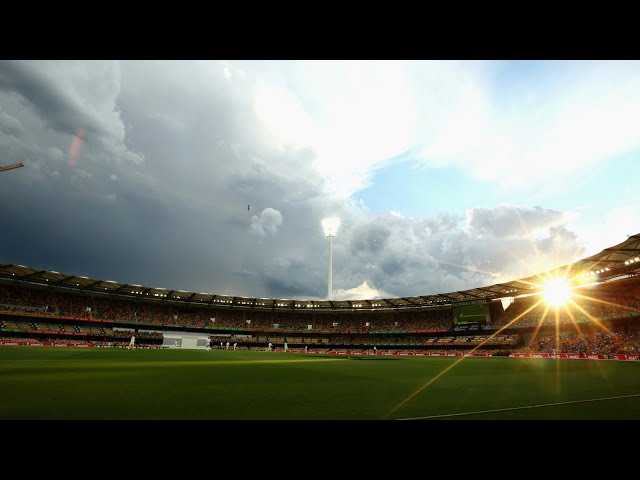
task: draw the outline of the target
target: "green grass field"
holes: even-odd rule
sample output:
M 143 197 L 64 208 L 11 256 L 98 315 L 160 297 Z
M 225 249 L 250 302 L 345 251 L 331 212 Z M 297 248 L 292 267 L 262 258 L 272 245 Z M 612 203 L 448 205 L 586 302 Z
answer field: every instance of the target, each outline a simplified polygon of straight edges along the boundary
M 456 419 L 640 419 L 640 362 L 496 358 L 428 357 L 374 357 L 314 355 L 237 351 L 194 351 L 11 347 L 0 347 L 0 419 L 394 419 L 426 417 L 570 402 L 565 404 L 442 417 Z

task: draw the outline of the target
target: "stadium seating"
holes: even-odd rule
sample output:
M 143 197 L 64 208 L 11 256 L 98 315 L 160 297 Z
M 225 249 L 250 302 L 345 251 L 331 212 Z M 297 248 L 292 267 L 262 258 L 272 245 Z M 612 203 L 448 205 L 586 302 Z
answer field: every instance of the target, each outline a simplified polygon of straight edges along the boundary
M 592 327 L 596 323 L 640 317 L 640 281 L 636 279 L 573 291 L 573 298 L 579 306 L 570 303 L 568 307 L 556 310 L 547 306 L 537 297 L 518 298 L 507 310 L 494 313 L 491 328 L 509 327 L 493 336 L 487 331 L 454 331 L 454 318 L 451 306 L 424 309 L 318 312 L 296 311 L 265 311 L 237 308 L 224 308 L 217 305 L 175 305 L 161 301 L 104 297 L 14 283 L 10 284 L 0 283 L 0 331 L 3 336 L 28 335 L 71 337 L 84 336 L 96 342 L 126 342 L 134 332 L 138 342 L 147 341 L 152 345 L 162 341 L 161 329 L 203 329 L 210 334 L 213 346 L 228 340 L 244 348 L 263 348 L 269 341 L 279 349 L 286 341 L 291 348 L 324 345 L 337 348 L 355 346 L 366 350 L 375 346 L 398 347 L 408 351 L 413 348 L 469 351 L 476 348 L 505 350 L 518 348 L 523 339 L 517 332 L 520 327 L 527 333 L 532 327 L 558 325 L 568 328 L 574 325 Z M 564 332 L 563 345 L 573 350 L 585 347 L 606 351 L 605 346 L 599 346 L 600 337 L 586 337 L 580 341 L 568 340 L 574 330 Z M 538 342 L 527 348 L 547 348 L 548 344 Z M 606 338 L 608 346 L 618 337 Z M 549 333 L 543 329 L 540 338 Z M 218 330 L 226 336 L 216 336 Z

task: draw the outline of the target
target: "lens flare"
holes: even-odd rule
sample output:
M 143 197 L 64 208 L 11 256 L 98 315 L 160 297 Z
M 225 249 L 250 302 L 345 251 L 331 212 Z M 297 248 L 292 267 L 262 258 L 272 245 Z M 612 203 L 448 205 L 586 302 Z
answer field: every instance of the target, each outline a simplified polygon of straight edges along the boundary
M 70 149 L 68 165 L 74 168 L 77 162 L 81 147 L 85 137 L 85 130 L 81 127 L 77 132 L 72 141 Z
M 483 341 L 468 352 L 473 353 L 505 330 L 513 326 L 517 326 L 521 319 L 526 319 L 529 314 L 538 316 L 530 344 L 534 342 L 542 328 L 555 326 L 554 338 L 555 342 L 555 351 L 560 352 L 562 348 L 560 333 L 563 325 L 573 326 L 578 333 L 582 334 L 580 322 L 571 310 L 573 308 L 587 319 L 587 326 L 593 325 L 610 334 L 610 329 L 602 323 L 602 319 L 584 308 L 590 303 L 610 306 L 638 314 L 640 309 L 585 294 L 585 289 L 591 288 L 600 282 L 599 277 L 594 271 L 588 272 L 582 270 L 576 273 L 572 271 L 576 264 L 568 264 L 562 273 L 557 271 L 550 276 L 540 274 L 536 275 L 537 281 L 523 279 L 519 281 L 536 292 L 537 301 L 495 331 Z M 463 356 L 431 378 L 406 397 L 385 415 L 386 418 L 392 417 L 396 412 L 413 399 L 424 392 L 433 384 L 452 370 L 468 357 Z M 534 267 L 507 250 L 506 252 L 531 270 Z M 560 375 L 559 364 L 556 363 L 557 392 L 560 392 Z M 532 245 L 536 258 L 541 258 L 541 254 L 533 241 Z M 536 311 L 540 306 L 544 307 L 542 312 Z M 598 268 L 598 262 L 590 268 Z M 542 289 L 543 294 L 541 299 L 539 293 Z M 553 322 L 546 323 L 552 317 Z
M 544 287 L 544 300 L 549 304 L 556 307 L 563 306 L 569 299 L 570 295 L 569 290 L 569 286 L 565 280 L 561 278 L 554 278 L 547 281 Z

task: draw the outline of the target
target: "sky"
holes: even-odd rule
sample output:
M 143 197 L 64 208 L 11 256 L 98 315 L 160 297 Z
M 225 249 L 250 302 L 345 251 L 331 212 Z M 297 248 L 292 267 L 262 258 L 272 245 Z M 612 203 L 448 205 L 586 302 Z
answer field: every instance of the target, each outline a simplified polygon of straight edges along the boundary
M 24 162 L 24 168 L 0 173 L 0 261 L 99 279 L 207 293 L 266 298 L 323 299 L 327 297 L 328 244 L 320 220 L 338 216 L 342 222 L 333 243 L 333 299 L 371 299 L 442 293 L 489 285 L 536 274 L 596 253 L 640 232 L 640 195 L 633 184 L 640 175 L 640 62 L 632 61 L 205 61 L 0 61 L 0 165 Z

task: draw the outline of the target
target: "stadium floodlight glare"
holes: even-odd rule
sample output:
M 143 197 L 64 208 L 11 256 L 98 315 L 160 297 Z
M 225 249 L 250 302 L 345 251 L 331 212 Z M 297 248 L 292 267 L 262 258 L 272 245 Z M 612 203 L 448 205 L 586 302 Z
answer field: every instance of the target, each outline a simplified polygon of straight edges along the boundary
M 565 280 L 561 278 L 554 278 L 547 281 L 544 286 L 544 300 L 549 304 L 556 307 L 559 307 L 565 304 L 569 299 L 569 286 Z
M 328 275 L 328 300 L 332 300 L 332 238 L 336 236 L 338 229 L 340 225 L 340 219 L 336 217 L 330 217 L 322 220 L 322 226 L 326 237 L 327 237 L 329 245 L 329 252 Z
M 340 219 L 335 217 L 327 218 L 322 220 L 322 224 L 324 232 L 326 236 L 335 236 L 340 225 Z

